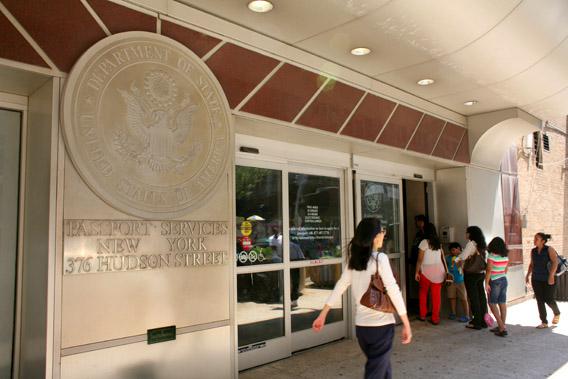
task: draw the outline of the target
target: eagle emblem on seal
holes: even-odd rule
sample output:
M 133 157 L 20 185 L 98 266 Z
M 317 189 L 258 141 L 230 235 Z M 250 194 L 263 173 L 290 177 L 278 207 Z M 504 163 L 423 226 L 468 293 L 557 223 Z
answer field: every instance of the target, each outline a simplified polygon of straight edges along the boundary
M 178 101 L 178 90 L 175 82 L 168 73 L 158 70 L 145 72 L 142 89 L 134 81 L 128 89 L 117 89 L 126 107 L 126 116 L 118 126 L 113 139 L 113 148 L 120 155 L 126 159 L 135 161 L 140 168 L 148 168 L 156 173 L 168 173 L 173 170 L 182 171 L 202 149 L 201 143 L 188 143 L 189 136 L 193 125 L 193 114 L 197 108 L 187 94 Z

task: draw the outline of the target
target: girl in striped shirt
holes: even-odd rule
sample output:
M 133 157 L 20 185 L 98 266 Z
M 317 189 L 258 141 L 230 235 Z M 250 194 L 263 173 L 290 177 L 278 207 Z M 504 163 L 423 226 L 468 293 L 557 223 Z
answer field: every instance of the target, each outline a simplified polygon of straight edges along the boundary
M 497 322 L 498 326 L 491 330 L 497 336 L 504 337 L 508 334 L 505 323 L 507 310 L 506 305 L 507 277 L 506 277 L 509 260 L 508 255 L 508 250 L 504 241 L 499 237 L 495 237 L 487 247 L 488 253 L 485 283 L 487 291 L 489 295 L 489 306 Z

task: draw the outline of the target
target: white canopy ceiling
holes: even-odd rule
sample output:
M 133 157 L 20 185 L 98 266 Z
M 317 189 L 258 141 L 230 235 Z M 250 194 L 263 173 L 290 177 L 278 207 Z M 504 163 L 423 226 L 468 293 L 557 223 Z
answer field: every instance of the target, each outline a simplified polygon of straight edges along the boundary
M 179 0 L 186 4 L 286 43 L 413 94 L 464 115 L 469 115 L 516 106 L 544 120 L 548 120 L 563 128 L 568 110 L 568 0 L 332 0 L 271 0 L 275 7 L 270 13 L 259 14 L 248 11 L 247 0 Z M 350 49 L 360 46 L 370 47 L 372 54 L 365 56 L 352 56 Z M 422 87 L 415 83 L 424 77 L 436 80 L 433 85 Z M 473 106 L 467 107 L 463 103 L 469 100 L 479 101 Z

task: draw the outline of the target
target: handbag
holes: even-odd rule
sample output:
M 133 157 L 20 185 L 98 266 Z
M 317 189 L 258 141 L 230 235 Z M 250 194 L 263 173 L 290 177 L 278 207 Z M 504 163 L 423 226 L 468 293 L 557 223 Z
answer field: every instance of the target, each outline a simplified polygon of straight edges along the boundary
M 556 253 L 557 255 L 557 261 L 558 263 L 557 268 L 555 274 L 557 276 L 559 276 L 568 271 L 568 260 L 564 257 Z M 551 266 L 551 262 L 549 261 L 547 265 L 548 271 L 550 271 Z
M 486 262 L 484 258 L 478 250 L 476 253 L 466 259 L 464 263 L 463 268 L 464 272 L 471 273 L 479 273 L 483 272 L 486 268 Z
M 375 274 L 371 276 L 370 282 L 367 291 L 363 295 L 360 301 L 360 304 L 366 307 L 385 313 L 395 313 L 396 310 L 388 295 L 378 271 L 378 256 L 375 260 L 376 264 L 376 270 Z

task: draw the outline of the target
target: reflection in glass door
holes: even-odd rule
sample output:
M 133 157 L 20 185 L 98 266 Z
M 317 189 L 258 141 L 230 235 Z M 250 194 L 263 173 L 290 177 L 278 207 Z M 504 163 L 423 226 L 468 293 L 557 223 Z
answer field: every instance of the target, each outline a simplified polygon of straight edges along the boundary
M 345 337 L 345 308 L 342 300 L 333 306 L 328 318 L 328 324 L 322 333 L 315 334 L 311 330 L 311 325 L 330 294 L 342 271 L 343 224 L 342 191 L 343 180 L 340 171 L 296 169 L 288 165 L 253 161 L 246 161 L 249 165 L 236 165 L 236 228 L 237 302 L 236 306 L 239 354 L 239 370 L 262 364 L 289 356 L 294 351 Z
M 404 294 L 405 273 L 403 269 L 402 234 L 401 211 L 401 185 L 400 181 L 376 180 L 372 178 L 365 177 L 361 177 L 357 179 L 358 195 L 357 197 L 358 221 L 367 217 L 376 217 L 380 219 L 382 226 L 386 229 L 386 233 L 383 247 L 383 251 L 389 255 L 392 270 L 398 278 L 399 283 Z
M 332 306 L 323 335 L 316 335 L 311 330 L 311 324 L 330 295 L 342 271 L 343 230 L 342 223 L 342 181 L 340 176 L 327 176 L 331 173 L 321 174 L 317 173 L 289 172 L 288 177 L 289 243 L 291 294 L 291 316 L 292 350 L 300 350 L 345 336 L 344 308 L 342 300 Z
M 236 213 L 236 229 L 237 299 L 236 313 L 237 318 L 239 357 L 239 369 L 244 369 L 289 356 L 289 344 L 286 338 L 284 302 L 285 294 L 285 286 L 283 256 L 283 240 L 282 227 L 283 223 L 282 202 L 282 171 L 268 168 L 237 166 L 235 171 Z

